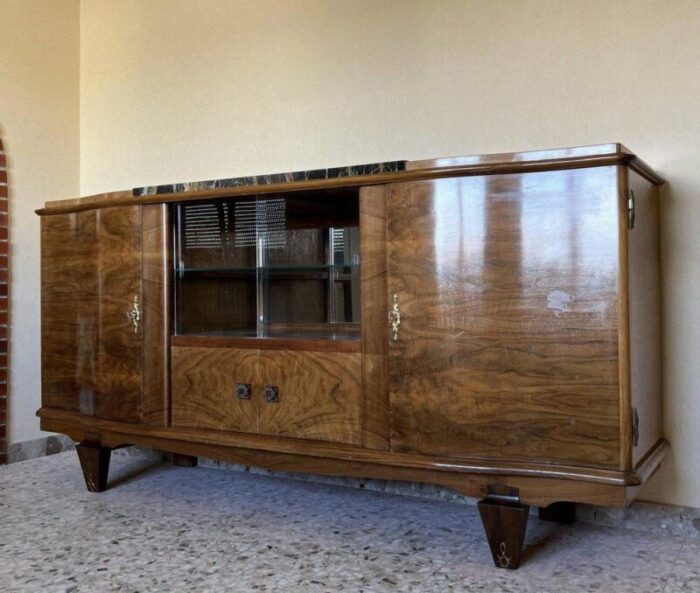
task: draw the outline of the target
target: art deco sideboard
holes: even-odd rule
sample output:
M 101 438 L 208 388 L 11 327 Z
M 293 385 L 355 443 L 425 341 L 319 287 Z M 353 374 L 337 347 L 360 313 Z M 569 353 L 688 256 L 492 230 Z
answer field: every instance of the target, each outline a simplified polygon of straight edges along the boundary
M 515 569 L 520 562 L 529 505 L 539 506 L 543 518 L 571 521 L 574 502 L 625 507 L 660 464 L 668 446 L 662 435 L 660 391 L 659 176 L 619 143 L 581 148 L 382 164 L 147 188 L 48 203 L 41 211 L 42 287 L 42 428 L 75 438 L 88 490 L 105 489 L 110 450 L 133 443 L 173 452 L 181 463 L 199 455 L 272 469 L 425 482 L 442 485 L 476 498 L 496 565 Z

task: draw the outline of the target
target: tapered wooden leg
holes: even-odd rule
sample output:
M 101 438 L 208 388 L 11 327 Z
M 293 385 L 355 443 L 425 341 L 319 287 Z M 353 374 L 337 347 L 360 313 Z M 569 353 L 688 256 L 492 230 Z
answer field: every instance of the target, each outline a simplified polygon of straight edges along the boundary
M 97 445 L 86 443 L 81 443 L 76 446 L 76 448 L 81 466 L 88 491 L 93 492 L 101 492 L 105 490 L 107 485 L 107 480 L 111 453 L 111 449 Z
M 173 453 L 173 464 L 177 466 L 186 467 L 193 467 L 197 466 L 197 457 L 177 453 Z
M 478 506 L 495 565 L 500 568 L 517 569 L 521 562 L 526 528 L 529 511 L 529 507 L 515 502 L 487 498 L 479 502 Z
M 557 502 L 545 507 L 540 507 L 538 513 L 540 520 L 565 524 L 571 524 L 575 522 L 576 518 L 576 508 L 575 503 L 567 502 Z

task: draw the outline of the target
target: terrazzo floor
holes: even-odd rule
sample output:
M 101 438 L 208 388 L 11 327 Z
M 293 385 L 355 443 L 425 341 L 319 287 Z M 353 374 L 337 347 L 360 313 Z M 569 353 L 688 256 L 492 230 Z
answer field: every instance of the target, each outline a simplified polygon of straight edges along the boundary
M 86 492 L 75 452 L 68 452 L 0 467 L 0 593 L 205 592 L 469 592 L 700 592 L 700 541 L 583 524 L 564 526 L 529 519 L 525 564 L 516 572 L 493 568 L 476 507 L 216 469 L 174 467 L 142 457 L 113 455 L 109 490 L 99 495 Z

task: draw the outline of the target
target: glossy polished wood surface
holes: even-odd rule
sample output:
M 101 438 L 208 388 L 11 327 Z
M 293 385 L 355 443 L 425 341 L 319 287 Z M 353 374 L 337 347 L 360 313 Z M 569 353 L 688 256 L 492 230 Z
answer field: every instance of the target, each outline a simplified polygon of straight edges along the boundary
M 375 449 L 389 450 L 389 424 L 388 361 L 387 357 L 388 349 L 387 297 L 386 293 L 387 273 L 386 248 L 386 186 L 362 188 L 360 195 L 361 302 L 362 366 L 362 408 L 363 446 Z
M 416 481 L 445 485 L 469 496 L 482 498 L 487 495 L 489 487 L 500 485 L 518 489 L 521 502 L 537 506 L 546 506 L 560 500 L 623 507 L 631 501 L 637 489 L 658 467 L 669 447 L 664 440 L 631 472 L 557 465 L 490 461 L 463 461 L 446 458 L 378 451 L 344 444 L 210 430 L 141 426 L 98 419 L 56 409 L 42 408 L 39 412 L 42 430 L 65 433 L 78 442 L 98 431 L 101 445 L 114 448 L 126 444 L 137 444 L 188 455 L 195 455 L 230 461 L 246 465 L 280 470 Z
M 391 183 L 477 175 L 496 175 L 619 165 L 625 165 L 643 175 L 652 183 L 661 184 L 665 181 L 645 163 L 618 142 L 584 147 L 507 153 L 474 157 L 456 157 L 409 162 L 405 171 L 302 181 L 243 186 L 232 188 L 193 190 L 177 193 L 134 196 L 129 192 L 116 192 L 74 200 L 64 200 L 57 202 L 48 202 L 45 207 L 36 211 L 40 215 L 68 213 L 105 207 L 139 204 L 172 203 L 186 200 L 193 201 L 222 197 L 277 193 L 289 191 L 301 191 L 379 185 Z
M 176 427 L 209 428 L 218 430 L 257 433 L 259 429 L 260 384 L 258 350 L 190 347 L 172 347 L 172 424 Z M 238 383 L 251 385 L 253 392 L 250 399 L 239 399 L 235 389 Z
M 93 249 L 96 241 L 95 212 L 48 217 L 41 220 L 42 328 L 42 405 L 56 408 L 93 413 L 93 406 L 81 406 L 81 394 L 85 393 L 86 404 L 94 403 L 96 336 L 94 302 L 97 296 Z
M 261 391 L 258 395 L 260 402 L 260 430 L 261 434 L 352 444 L 361 444 L 361 355 L 350 353 L 260 350 L 259 382 L 263 385 L 273 385 L 279 389 L 279 401 L 272 403 L 265 400 Z
M 127 316 L 136 297 L 141 304 L 141 207 L 111 208 L 42 219 L 42 396 L 43 404 L 108 419 L 136 422 L 141 418 L 142 360 L 142 327 L 135 331 Z
M 143 422 L 150 424 L 167 425 L 169 421 L 170 368 L 169 361 L 169 343 L 171 320 L 171 234 L 169 208 L 165 205 L 148 205 L 143 207 L 143 344 L 143 379 L 142 412 Z
M 620 466 L 618 355 L 618 199 L 616 167 L 442 180 L 390 185 L 388 192 L 388 235 L 389 295 L 397 294 L 402 319 L 398 341 L 390 343 L 389 363 L 393 450 L 460 457 L 527 460 L 609 467 Z

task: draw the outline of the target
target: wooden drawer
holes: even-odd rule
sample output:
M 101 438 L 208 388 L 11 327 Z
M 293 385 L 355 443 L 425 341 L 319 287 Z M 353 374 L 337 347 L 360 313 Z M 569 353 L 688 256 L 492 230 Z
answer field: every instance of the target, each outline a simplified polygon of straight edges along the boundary
M 260 420 L 260 433 L 265 434 L 356 444 L 361 444 L 361 357 L 360 353 L 312 352 L 281 350 L 260 350 L 260 374 L 262 383 L 277 386 L 279 390 L 279 400 L 273 404 L 261 397 Z
M 361 444 L 361 354 L 357 353 L 188 347 L 172 347 L 172 425 L 176 426 L 244 432 L 354 444 Z M 235 391 L 238 383 L 246 383 L 252 386 L 251 399 L 239 399 Z M 272 402 L 265 398 L 265 386 L 276 388 L 277 398 Z
M 241 432 L 257 433 L 259 426 L 259 398 L 252 397 L 248 400 L 238 398 L 235 391 L 237 383 L 248 383 L 254 386 L 258 386 L 258 351 L 254 349 L 200 348 L 193 347 L 172 347 L 172 426 L 214 429 Z

